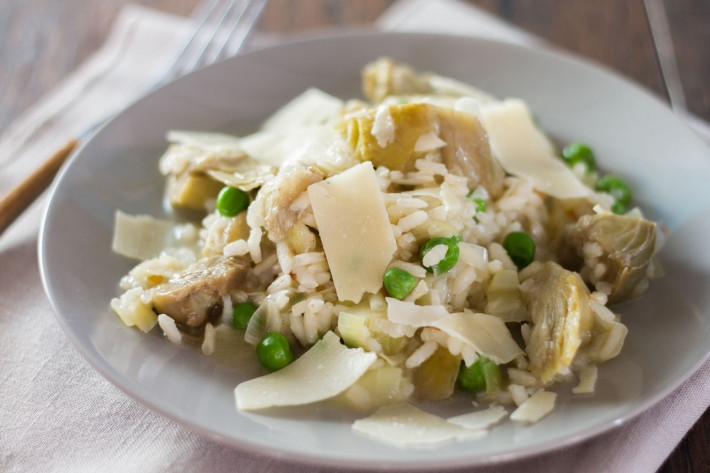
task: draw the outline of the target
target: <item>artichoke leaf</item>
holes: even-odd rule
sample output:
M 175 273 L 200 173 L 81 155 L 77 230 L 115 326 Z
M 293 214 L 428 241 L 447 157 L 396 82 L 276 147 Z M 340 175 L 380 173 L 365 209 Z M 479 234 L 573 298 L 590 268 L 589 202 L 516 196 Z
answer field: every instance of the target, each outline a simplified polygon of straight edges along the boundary
M 593 317 L 587 288 L 577 274 L 566 270 L 556 263 L 547 261 L 539 271 L 524 282 L 521 288 L 524 300 L 533 324 L 530 340 L 526 348 L 530 363 L 531 372 L 545 384 L 571 365 L 581 345 L 589 341 L 593 324 Z
M 566 226 L 565 241 L 584 261 L 584 267 L 581 272 L 597 289 L 604 283 L 610 285 L 609 302 L 616 302 L 636 296 L 645 286 L 647 279 L 647 271 L 656 247 L 656 223 L 640 218 L 609 213 L 602 213 L 581 216 L 576 223 Z M 585 252 L 586 244 L 595 244 L 602 255 Z M 598 263 L 604 264 L 605 270 L 602 274 L 595 270 Z

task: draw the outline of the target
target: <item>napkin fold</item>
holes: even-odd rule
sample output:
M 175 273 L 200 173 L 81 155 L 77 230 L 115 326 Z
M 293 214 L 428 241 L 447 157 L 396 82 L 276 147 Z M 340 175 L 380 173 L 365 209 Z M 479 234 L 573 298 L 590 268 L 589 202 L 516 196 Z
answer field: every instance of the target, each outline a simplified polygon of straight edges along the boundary
M 134 5 L 129 5 L 120 12 L 104 45 L 58 86 L 13 122 L 0 137 L 0 162 L 3 178 L 0 182 L 0 196 L 13 185 L 28 174 L 72 138 L 83 137 L 89 129 L 122 109 L 150 89 L 169 68 L 181 46 L 187 38 L 189 21 L 185 18 L 170 15 Z
M 37 232 L 44 200 L 32 206 L 0 239 L 0 404 L 0 471 L 95 472 L 232 471 L 297 473 L 334 470 L 297 464 L 234 449 L 195 433 L 146 408 L 108 383 L 76 352 L 54 319 L 53 311 L 42 290 L 36 256 Z M 104 46 L 67 79 L 12 124 L 0 137 L 0 194 L 4 194 L 70 138 L 80 135 L 95 122 L 109 116 L 147 91 L 172 63 L 190 30 L 190 20 L 131 5 L 122 10 Z M 710 362 L 703 365 L 687 382 L 648 411 L 603 435 L 559 451 L 486 467 L 459 470 L 471 472 L 604 471 L 608 472 L 654 472 L 710 404 Z M 537 47 L 546 47 L 543 41 L 480 10 L 455 0 L 398 0 L 377 21 L 378 29 L 404 31 L 440 31 L 481 36 Z M 704 122 L 699 121 L 698 130 L 702 133 Z

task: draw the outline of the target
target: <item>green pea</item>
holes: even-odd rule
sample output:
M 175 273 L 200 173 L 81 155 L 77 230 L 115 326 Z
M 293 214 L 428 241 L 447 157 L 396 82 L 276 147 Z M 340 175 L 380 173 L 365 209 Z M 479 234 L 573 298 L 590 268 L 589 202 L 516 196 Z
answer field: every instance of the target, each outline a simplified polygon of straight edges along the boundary
M 624 207 L 628 207 L 632 200 L 632 193 L 631 189 L 627 183 L 619 177 L 612 175 L 606 175 L 598 179 L 596 186 L 597 191 L 605 192 L 613 196 L 615 201 Z
M 230 186 L 226 186 L 218 194 L 216 203 L 216 207 L 221 216 L 231 217 L 236 215 L 247 208 L 249 204 L 249 195 L 243 190 Z
M 470 199 L 475 203 L 475 209 L 476 213 L 485 212 L 487 209 L 487 205 L 486 200 L 480 197 L 474 197 L 474 191 L 469 191 L 466 197 Z M 474 215 L 472 219 L 478 223 L 478 218 Z
M 616 214 L 623 215 L 627 213 L 627 207 L 619 202 L 614 202 L 611 207 L 611 211 Z
M 417 283 L 417 278 L 408 272 L 400 268 L 393 267 L 386 270 L 383 277 L 383 281 L 386 289 L 389 295 L 397 299 L 402 300 L 413 290 Z
M 423 265 L 427 270 L 435 274 L 439 274 L 448 271 L 454 267 L 458 260 L 460 252 L 458 244 L 461 240 L 460 236 L 456 235 L 449 238 L 445 237 L 436 237 L 429 240 L 420 248 L 420 260 L 422 260 L 422 265 L 425 255 L 433 248 L 442 244 L 447 246 L 447 250 L 445 256 L 436 264 L 429 266 Z
M 594 171 L 596 168 L 596 161 L 595 156 L 592 150 L 588 145 L 578 142 L 567 145 L 562 151 L 562 157 L 569 167 L 574 167 L 577 163 L 582 162 L 586 167 L 588 172 Z
M 250 302 L 244 302 L 236 305 L 233 309 L 232 320 L 232 324 L 235 329 L 241 330 L 245 330 L 252 316 L 256 310 L 258 306 Z
M 481 355 L 468 368 L 462 361 L 457 378 L 457 383 L 460 388 L 467 391 L 480 391 L 484 390 L 491 392 L 498 390 L 502 383 L 502 378 L 499 366 L 489 359 Z
M 288 340 L 285 336 L 277 332 L 271 332 L 264 336 L 259 342 L 257 346 L 257 356 L 262 366 L 271 371 L 276 371 L 281 369 L 290 364 L 294 359 L 294 355 Z
M 536 250 L 536 246 L 533 240 L 527 233 L 519 231 L 508 233 L 503 242 L 503 246 L 507 253 L 518 268 L 521 269 L 529 265 L 534 259 Z

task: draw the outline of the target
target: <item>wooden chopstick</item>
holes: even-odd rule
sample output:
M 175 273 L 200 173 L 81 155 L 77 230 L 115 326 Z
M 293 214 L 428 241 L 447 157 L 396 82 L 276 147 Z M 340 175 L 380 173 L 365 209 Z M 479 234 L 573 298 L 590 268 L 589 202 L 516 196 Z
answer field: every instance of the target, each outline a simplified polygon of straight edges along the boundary
M 63 163 L 78 144 L 77 140 L 73 139 L 67 143 L 24 180 L 0 201 L 0 234 L 2 234 L 9 225 L 50 185 Z

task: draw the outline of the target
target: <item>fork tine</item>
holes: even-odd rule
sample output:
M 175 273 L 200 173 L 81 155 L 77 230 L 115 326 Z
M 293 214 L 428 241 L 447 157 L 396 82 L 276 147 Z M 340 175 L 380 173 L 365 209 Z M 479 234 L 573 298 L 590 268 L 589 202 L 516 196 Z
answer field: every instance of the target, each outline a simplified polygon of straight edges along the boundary
M 214 35 L 213 41 L 211 41 L 209 51 L 206 50 L 202 60 L 203 63 L 208 64 L 214 62 L 220 58 L 224 51 L 226 46 L 229 42 L 233 33 L 249 8 L 252 1 L 241 2 L 240 8 L 235 8 L 237 2 L 232 1 L 226 10 Z
M 220 0 L 203 0 L 194 10 L 192 18 L 195 18 L 196 25 L 191 34 L 177 54 L 175 59 L 168 70 L 161 82 L 169 80 L 179 75 L 185 68 L 185 63 L 190 51 L 195 47 L 196 41 L 201 37 L 202 32 L 208 24 L 208 21 L 218 7 Z
M 209 34 L 202 44 L 197 54 L 193 57 L 192 61 L 187 64 L 186 71 L 191 71 L 203 64 L 207 64 L 211 62 L 215 59 L 208 54 L 213 44 L 222 36 L 221 32 L 230 18 L 230 13 L 234 8 L 237 3 L 242 3 L 241 0 L 231 0 L 224 5 L 217 9 L 218 15 L 214 23 L 208 24 L 211 29 Z
M 220 51 L 222 57 L 230 57 L 240 52 L 246 44 L 248 37 L 255 27 L 258 19 L 268 0 L 249 0 L 244 12 L 234 24 L 229 35 L 229 39 L 225 44 L 223 51 Z
M 209 1 L 203 0 L 192 15 L 195 19 L 196 27 L 178 54 L 162 82 L 175 78 L 228 55 L 232 55 L 239 51 L 252 29 L 267 0 L 215 0 Z

